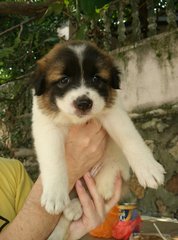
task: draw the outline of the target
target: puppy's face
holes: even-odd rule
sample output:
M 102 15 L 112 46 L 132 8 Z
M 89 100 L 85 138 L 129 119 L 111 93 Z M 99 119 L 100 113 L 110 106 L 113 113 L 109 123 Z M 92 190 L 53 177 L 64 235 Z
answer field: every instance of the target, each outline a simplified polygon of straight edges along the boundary
M 69 115 L 76 116 L 79 118 L 86 118 L 94 116 L 102 112 L 105 108 L 109 107 L 113 104 L 115 95 L 115 89 L 119 89 L 119 80 L 118 71 L 110 57 L 104 53 L 95 46 L 86 42 L 74 42 L 63 45 L 56 45 L 48 54 L 38 61 L 38 65 L 33 82 L 35 93 L 38 97 L 39 107 L 50 114 L 51 113 L 57 113 L 62 112 Z

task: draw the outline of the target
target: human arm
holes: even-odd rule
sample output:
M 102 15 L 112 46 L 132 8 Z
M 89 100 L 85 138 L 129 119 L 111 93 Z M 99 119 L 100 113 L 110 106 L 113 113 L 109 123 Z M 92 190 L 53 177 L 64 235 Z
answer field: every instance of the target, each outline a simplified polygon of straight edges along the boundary
M 84 126 L 79 126 L 72 128 L 69 134 L 66 144 L 67 158 L 69 178 L 69 191 L 71 190 L 77 179 L 83 175 L 97 162 L 101 159 L 105 145 L 105 133 L 99 124 L 95 122 L 90 122 Z M 51 215 L 46 212 L 44 208 L 41 207 L 40 201 L 42 192 L 42 188 L 41 179 L 39 178 L 35 183 L 23 207 L 12 223 L 1 233 L 0 238 L 2 240 L 25 240 L 23 239 L 30 240 L 35 239 L 42 240 L 46 239 L 52 231 L 57 223 L 59 219 L 60 215 Z

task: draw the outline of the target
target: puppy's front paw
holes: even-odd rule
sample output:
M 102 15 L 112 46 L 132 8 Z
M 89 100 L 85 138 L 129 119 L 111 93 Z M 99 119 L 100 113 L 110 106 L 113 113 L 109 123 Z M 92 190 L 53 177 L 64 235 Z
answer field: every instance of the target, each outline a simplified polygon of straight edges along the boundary
M 61 187 L 56 188 L 52 187 L 54 188 L 46 189 L 44 188 L 41 199 L 41 204 L 44 208 L 45 206 L 46 211 L 51 214 L 57 214 L 61 213 L 64 209 L 69 203 L 69 197 L 67 192 L 67 188 L 59 188 Z
M 72 199 L 72 200 L 69 204 L 64 210 L 63 213 L 66 218 L 70 221 L 74 220 L 78 220 L 82 215 L 83 212 L 82 209 L 79 199 L 75 198 L 76 199 Z
M 161 186 L 164 182 L 164 177 L 165 171 L 162 165 L 157 162 L 157 161 L 153 159 L 149 159 L 149 160 L 144 162 L 142 165 L 143 166 L 138 166 L 135 170 L 136 175 L 140 184 L 144 187 L 149 187 L 155 189 L 157 189 L 160 184 Z

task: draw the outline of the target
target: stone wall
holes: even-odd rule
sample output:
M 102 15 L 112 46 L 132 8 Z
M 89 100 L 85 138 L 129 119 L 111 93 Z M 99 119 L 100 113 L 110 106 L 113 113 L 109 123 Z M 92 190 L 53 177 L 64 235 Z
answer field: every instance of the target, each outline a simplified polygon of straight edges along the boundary
M 152 110 L 144 112 L 136 113 L 132 113 L 131 116 L 137 128 L 144 139 L 153 152 L 155 157 L 164 167 L 166 171 L 165 178 L 165 185 L 160 187 L 156 190 L 150 189 L 144 189 L 139 185 L 135 176 L 132 176 L 130 183 L 130 188 L 132 192 L 132 200 L 137 200 L 138 207 L 143 214 L 155 216 L 165 216 L 178 218 L 178 104 L 175 104 L 171 106 L 166 106 Z

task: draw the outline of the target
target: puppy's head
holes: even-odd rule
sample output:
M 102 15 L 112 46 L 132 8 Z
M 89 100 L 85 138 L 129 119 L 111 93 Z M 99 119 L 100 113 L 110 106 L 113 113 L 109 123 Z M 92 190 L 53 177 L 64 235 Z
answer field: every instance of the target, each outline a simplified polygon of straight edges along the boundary
M 35 91 L 35 95 L 38 97 L 39 107 L 49 113 L 52 112 L 62 112 L 69 115 L 76 116 L 79 118 L 92 117 L 103 111 L 105 108 L 109 107 L 113 104 L 115 95 L 115 90 L 119 88 L 120 81 L 119 76 L 119 72 L 115 66 L 111 58 L 91 43 L 78 41 L 79 42 L 73 42 L 61 45 L 57 44 L 48 54 L 38 61 L 38 66 L 33 79 L 33 86 Z

